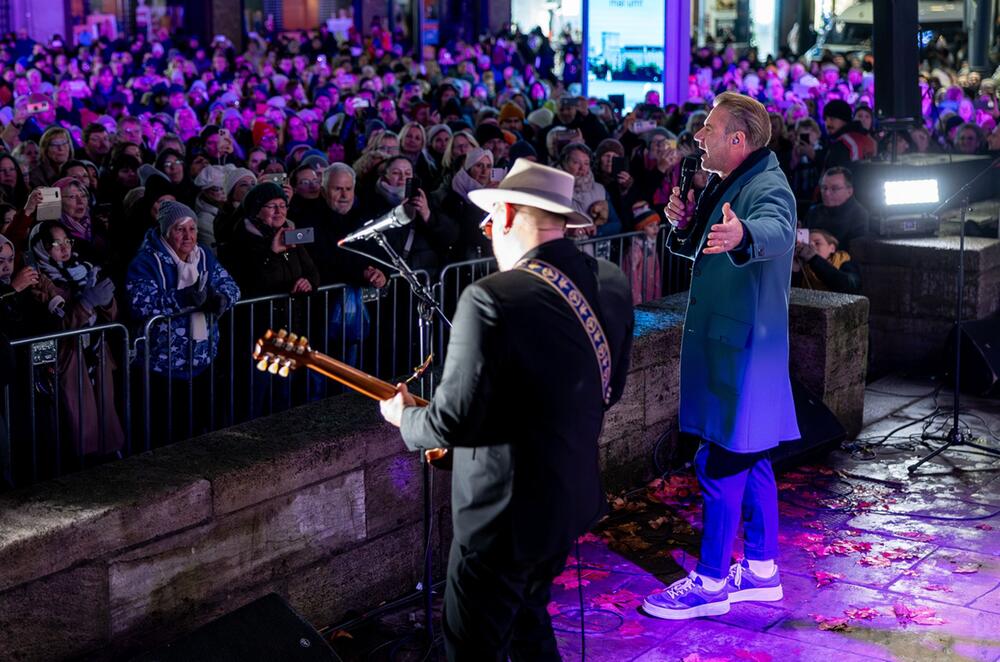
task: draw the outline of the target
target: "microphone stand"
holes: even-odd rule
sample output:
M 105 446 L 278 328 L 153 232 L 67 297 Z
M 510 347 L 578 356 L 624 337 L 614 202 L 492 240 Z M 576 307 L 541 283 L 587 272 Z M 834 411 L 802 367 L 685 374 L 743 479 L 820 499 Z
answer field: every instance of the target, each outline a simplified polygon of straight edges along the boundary
M 391 245 L 382 232 L 376 232 L 373 236 L 374 241 L 385 251 L 393 265 L 410 286 L 414 295 L 418 300 L 418 344 L 421 362 L 430 354 L 433 325 L 435 314 L 451 329 L 452 324 L 436 300 L 414 271 Z M 422 592 L 426 634 L 430 651 L 434 649 L 433 603 L 433 593 L 432 542 L 431 538 L 432 526 L 431 464 L 425 453 L 421 453 L 423 513 L 423 530 L 425 542 L 424 557 L 424 574 L 422 584 L 418 589 Z M 430 400 L 430 390 L 433 386 L 433 374 L 420 378 L 422 395 Z M 431 380 L 429 384 L 424 383 L 425 379 Z
M 1000 156 L 982 170 L 972 179 L 933 211 L 931 215 L 936 216 L 943 210 L 949 207 L 957 200 L 961 200 L 960 219 L 960 240 L 958 258 L 958 269 L 956 273 L 956 292 L 954 334 L 955 344 L 954 352 L 953 417 L 952 427 L 946 435 L 922 435 L 923 440 L 943 440 L 944 444 L 907 468 L 909 474 L 913 474 L 920 466 L 954 446 L 968 446 L 992 455 L 1000 456 L 1000 450 L 972 442 L 972 436 L 961 429 L 959 416 L 960 406 L 960 372 L 962 329 L 962 307 L 964 299 L 964 259 L 967 213 L 970 202 L 970 193 L 973 186 L 990 171 L 1000 163 Z

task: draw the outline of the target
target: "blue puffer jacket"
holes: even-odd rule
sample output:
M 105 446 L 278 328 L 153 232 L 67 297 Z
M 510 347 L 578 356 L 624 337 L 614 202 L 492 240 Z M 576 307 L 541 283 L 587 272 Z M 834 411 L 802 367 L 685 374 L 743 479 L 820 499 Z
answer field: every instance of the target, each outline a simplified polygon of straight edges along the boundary
M 129 266 L 126 284 L 133 319 L 142 325 L 156 315 L 175 315 L 184 309 L 177 299 L 177 268 L 156 228 L 152 228 L 147 233 L 137 255 Z M 169 330 L 166 321 L 156 323 L 150 328 L 149 348 L 151 369 L 156 373 L 176 379 L 185 379 L 199 374 L 211 363 L 216 354 L 218 345 L 218 329 L 215 323 L 209 328 L 208 340 L 191 341 L 190 315 L 182 315 L 174 318 Z M 198 272 L 206 278 L 208 286 L 228 299 L 227 309 L 239 300 L 240 291 L 234 280 L 218 262 L 211 251 L 203 250 Z M 193 343 L 193 360 L 189 363 Z M 145 355 L 139 352 L 140 361 Z

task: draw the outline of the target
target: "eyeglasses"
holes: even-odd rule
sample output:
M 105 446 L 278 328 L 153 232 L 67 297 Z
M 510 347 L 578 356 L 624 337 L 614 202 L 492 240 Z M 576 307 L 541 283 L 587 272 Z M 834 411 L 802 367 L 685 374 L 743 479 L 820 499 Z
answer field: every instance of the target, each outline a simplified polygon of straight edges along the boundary
M 493 219 L 491 214 L 483 222 L 480 226 L 480 229 L 485 238 L 492 241 L 493 229 Z
M 51 147 L 65 147 L 69 145 L 69 142 L 66 140 L 54 140 L 50 142 L 49 141 L 48 146 Z
M 69 200 L 73 201 L 86 200 L 87 196 L 79 194 L 74 194 L 70 195 L 64 195 L 63 198 Z
M 164 161 L 163 166 L 165 168 L 172 168 L 176 166 L 181 165 L 181 162 L 177 160 L 167 160 L 169 161 Z
M 838 185 L 836 186 L 819 186 L 821 192 L 838 192 L 847 188 L 848 187 Z
M 298 185 L 305 187 L 319 187 L 319 181 L 312 179 L 308 179 L 306 180 L 299 180 Z
M 49 244 L 50 248 L 58 248 L 64 246 L 71 247 L 75 244 L 75 240 L 71 238 L 67 238 L 62 240 L 54 240 Z
M 286 204 L 282 203 L 275 203 L 262 206 L 262 209 L 267 210 L 270 212 L 287 211 L 288 208 Z

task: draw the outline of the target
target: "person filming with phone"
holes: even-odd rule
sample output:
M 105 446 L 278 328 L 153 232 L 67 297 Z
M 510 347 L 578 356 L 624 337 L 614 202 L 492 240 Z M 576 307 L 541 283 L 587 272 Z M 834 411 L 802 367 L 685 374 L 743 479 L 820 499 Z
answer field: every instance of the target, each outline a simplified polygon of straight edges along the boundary
M 430 206 L 427 195 L 415 177 L 411 162 L 405 156 L 396 156 L 388 159 L 379 166 L 374 195 L 368 197 L 368 204 L 362 206 L 364 220 L 377 219 L 397 208 L 408 221 L 404 225 L 385 231 L 384 236 L 396 252 L 415 270 L 427 270 L 433 281 L 442 266 L 450 248 L 457 241 L 458 230 L 454 223 L 434 211 Z

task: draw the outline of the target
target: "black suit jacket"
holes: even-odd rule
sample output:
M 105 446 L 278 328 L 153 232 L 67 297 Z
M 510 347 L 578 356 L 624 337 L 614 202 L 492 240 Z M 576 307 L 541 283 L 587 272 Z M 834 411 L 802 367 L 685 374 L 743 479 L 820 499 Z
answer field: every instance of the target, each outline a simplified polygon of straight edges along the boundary
M 605 513 L 607 505 L 601 486 L 597 444 L 604 413 L 600 374 L 592 344 L 568 303 L 551 286 L 534 275 L 515 269 L 484 278 L 467 287 L 458 302 L 442 380 L 429 407 L 405 409 L 400 430 L 409 449 L 453 447 L 452 503 L 455 539 L 462 547 L 513 560 L 538 559 L 562 552 Z M 541 245 L 524 256 L 550 263 L 569 277 L 596 309 L 612 352 L 612 403 L 621 397 L 628 369 L 633 328 L 633 311 L 628 281 L 615 265 L 583 255 L 570 240 L 560 239 Z

